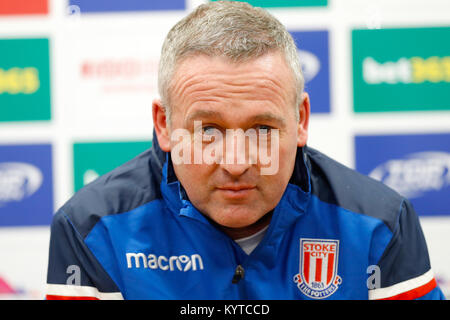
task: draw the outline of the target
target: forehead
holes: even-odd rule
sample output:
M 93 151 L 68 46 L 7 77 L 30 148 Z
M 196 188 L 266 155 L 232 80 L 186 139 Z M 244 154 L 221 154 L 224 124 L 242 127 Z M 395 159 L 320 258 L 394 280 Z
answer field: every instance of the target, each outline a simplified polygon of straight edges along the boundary
M 196 109 L 200 105 L 226 104 L 231 107 L 236 106 L 260 104 L 276 107 L 292 106 L 295 100 L 295 89 L 293 73 L 287 65 L 282 54 L 278 52 L 269 52 L 263 56 L 243 62 L 233 62 L 223 57 L 212 57 L 204 55 L 198 55 L 187 57 L 180 62 L 172 80 L 171 91 L 172 111 L 184 113 L 192 108 Z

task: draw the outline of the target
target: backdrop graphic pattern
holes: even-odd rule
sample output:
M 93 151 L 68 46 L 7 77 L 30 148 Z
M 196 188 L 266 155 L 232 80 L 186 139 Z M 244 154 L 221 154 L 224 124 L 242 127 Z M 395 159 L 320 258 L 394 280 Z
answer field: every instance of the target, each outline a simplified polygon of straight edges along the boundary
M 149 147 L 152 139 L 151 101 L 158 96 L 156 82 L 160 49 L 165 35 L 176 22 L 205 0 L 155 0 L 149 1 L 103 0 L 0 0 L 0 298 L 42 299 L 45 286 L 50 222 L 53 214 L 77 189 Z M 265 7 L 285 24 L 297 43 L 312 107 L 309 144 L 348 166 L 382 181 L 410 198 L 418 211 L 430 252 L 432 266 L 445 295 L 450 298 L 450 252 L 447 245 L 450 241 L 450 46 L 448 40 L 450 33 L 450 3 L 446 0 L 283 0 L 252 0 L 251 4 Z

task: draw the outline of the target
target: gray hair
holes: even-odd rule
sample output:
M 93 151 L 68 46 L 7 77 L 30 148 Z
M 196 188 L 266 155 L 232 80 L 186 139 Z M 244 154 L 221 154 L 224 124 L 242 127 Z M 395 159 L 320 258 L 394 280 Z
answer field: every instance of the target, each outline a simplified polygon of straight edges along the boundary
M 166 110 L 166 117 L 170 122 L 170 92 L 171 81 L 175 73 L 177 65 L 182 59 L 194 54 L 204 54 L 210 56 L 223 56 L 236 63 L 243 62 L 260 57 L 270 51 L 279 50 L 284 56 L 288 66 L 292 70 L 295 82 L 294 87 L 296 95 L 295 100 L 296 108 L 301 101 L 304 84 L 304 80 L 295 42 L 287 30 L 278 20 L 265 10 L 250 5 L 246 3 L 230 1 L 218 1 L 201 5 L 175 25 L 169 32 L 163 44 L 159 65 L 158 78 L 158 86 L 162 104 Z

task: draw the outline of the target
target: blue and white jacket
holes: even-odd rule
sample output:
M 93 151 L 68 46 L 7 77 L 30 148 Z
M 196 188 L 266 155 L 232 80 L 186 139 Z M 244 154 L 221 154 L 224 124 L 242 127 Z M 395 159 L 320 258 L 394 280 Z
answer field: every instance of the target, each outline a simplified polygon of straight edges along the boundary
M 263 239 L 251 254 L 247 255 L 238 244 L 217 228 L 192 205 L 174 173 L 169 156 L 160 149 L 155 138 L 152 148 L 81 189 L 56 213 L 52 222 L 46 299 L 360 299 L 445 299 L 432 274 L 427 248 L 418 218 L 409 201 L 385 186 L 338 163 L 312 148 L 298 148 L 294 172 L 282 198 L 274 210 L 271 222 Z

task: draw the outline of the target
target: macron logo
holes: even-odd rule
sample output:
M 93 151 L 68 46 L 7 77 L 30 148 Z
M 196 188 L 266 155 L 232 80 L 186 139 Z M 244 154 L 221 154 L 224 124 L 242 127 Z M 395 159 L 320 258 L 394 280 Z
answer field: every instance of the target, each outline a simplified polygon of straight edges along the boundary
M 203 271 L 203 262 L 201 256 L 198 254 L 194 254 L 190 256 L 184 255 L 167 257 L 162 255 L 158 256 L 153 254 L 148 254 L 147 256 L 143 253 L 126 253 L 127 265 L 128 268 L 140 268 L 159 269 L 165 271 L 169 270 L 172 271 L 177 270 L 185 272 L 190 270 L 195 271 L 198 269 Z

